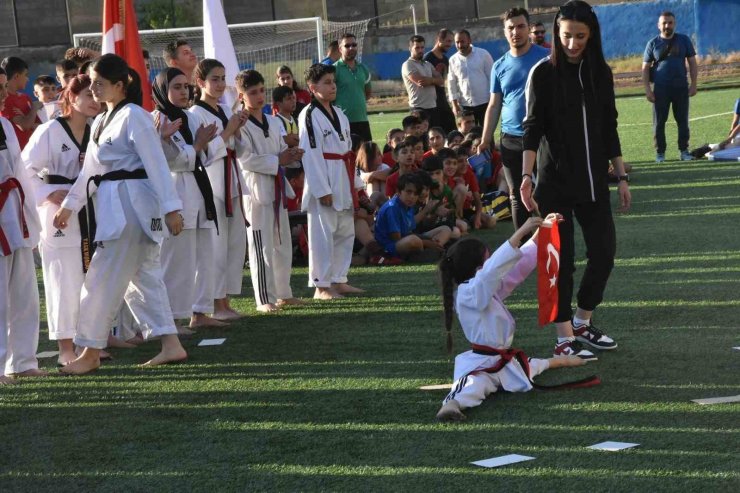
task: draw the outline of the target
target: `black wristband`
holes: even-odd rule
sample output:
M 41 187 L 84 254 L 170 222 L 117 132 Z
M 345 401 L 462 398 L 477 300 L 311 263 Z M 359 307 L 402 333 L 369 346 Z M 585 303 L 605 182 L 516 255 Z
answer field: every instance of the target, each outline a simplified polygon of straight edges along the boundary
M 527 177 L 529 177 L 530 180 L 533 181 L 533 178 L 531 174 L 527 173 L 523 173 L 522 176 L 522 178 Z

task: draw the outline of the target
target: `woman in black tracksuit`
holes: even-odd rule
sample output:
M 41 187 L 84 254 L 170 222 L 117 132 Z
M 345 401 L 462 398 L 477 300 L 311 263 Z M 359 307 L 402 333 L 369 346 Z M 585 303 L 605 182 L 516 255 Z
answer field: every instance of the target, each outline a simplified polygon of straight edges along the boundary
M 602 300 L 604 290 L 614 262 L 616 239 L 608 185 L 608 167 L 611 160 L 619 177 L 618 191 L 622 210 L 628 210 L 631 201 L 627 176 L 624 170 L 618 133 L 612 74 L 603 57 L 598 19 L 588 3 L 578 0 L 572 0 L 561 7 L 554 21 L 552 54 L 532 69 L 527 88 L 527 114 L 524 121 L 524 153 L 521 192 L 522 200 L 528 210 L 539 210 L 542 216 L 555 211 L 565 217 L 560 226 L 561 246 L 558 285 L 558 312 L 555 319 L 558 335 L 555 356 L 576 355 L 588 360 L 598 359 L 593 353 L 580 348 L 576 340 L 599 349 L 615 349 L 618 344 L 591 325 L 591 313 Z M 574 215 L 581 227 L 586 245 L 587 263 L 577 296 L 577 310 L 574 317 L 571 305 L 573 291 L 574 259 Z M 532 198 L 532 172 L 538 148 L 537 184 Z

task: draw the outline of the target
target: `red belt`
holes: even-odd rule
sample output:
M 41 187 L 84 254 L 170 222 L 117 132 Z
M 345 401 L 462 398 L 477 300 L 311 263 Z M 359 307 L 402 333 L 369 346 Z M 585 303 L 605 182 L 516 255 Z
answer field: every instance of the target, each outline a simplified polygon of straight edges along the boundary
M 492 356 L 500 356 L 499 361 L 492 367 L 480 370 L 487 373 L 496 373 L 504 368 L 510 362 L 515 359 L 519 362 L 533 388 L 541 390 L 556 390 L 568 388 L 588 387 L 597 385 L 601 383 L 597 375 L 592 376 L 576 381 L 553 385 L 541 385 L 537 384 L 532 381 L 529 359 L 523 350 L 517 348 L 499 349 L 483 345 L 472 344 L 472 351 L 477 354 Z
M 25 195 L 22 187 L 19 181 L 15 178 L 11 178 L 0 184 L 0 210 L 1 212 L 10 195 L 10 192 L 14 189 L 18 190 L 20 201 L 20 222 L 23 235 L 23 238 L 29 238 L 29 233 L 23 209 L 25 202 Z M 0 246 L 2 249 L 4 256 L 10 255 L 11 251 L 9 243 L 5 234 L 0 225 Z
M 328 153 L 323 153 L 324 159 L 331 160 L 341 160 L 344 162 L 349 183 L 349 189 L 352 196 L 353 205 L 353 209 L 358 209 L 359 205 L 358 196 L 354 186 L 355 170 L 355 153 L 351 151 L 344 154 Z
M 224 171 L 225 193 L 226 217 L 233 217 L 233 207 L 231 194 L 232 182 L 232 175 L 231 171 L 232 165 L 235 169 L 236 173 L 240 173 L 236 166 L 236 151 L 227 148 L 227 155 L 224 159 Z M 237 179 L 238 196 L 241 210 L 246 224 L 246 216 L 243 203 L 243 193 L 240 180 Z

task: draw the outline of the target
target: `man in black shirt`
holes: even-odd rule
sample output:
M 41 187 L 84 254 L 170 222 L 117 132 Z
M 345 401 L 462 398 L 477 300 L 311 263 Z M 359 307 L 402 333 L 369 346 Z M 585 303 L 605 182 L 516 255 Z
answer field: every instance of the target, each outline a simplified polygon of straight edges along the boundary
M 450 29 L 443 28 L 438 32 L 434 48 L 431 51 L 424 55 L 423 60 L 431 63 L 435 70 L 446 79 L 449 65 L 449 60 L 446 54 L 450 49 L 454 43 L 454 34 Z M 437 107 L 437 113 L 440 125 L 447 133 L 456 129 L 455 119 L 446 96 L 444 86 L 436 86 L 437 95 L 436 99 Z

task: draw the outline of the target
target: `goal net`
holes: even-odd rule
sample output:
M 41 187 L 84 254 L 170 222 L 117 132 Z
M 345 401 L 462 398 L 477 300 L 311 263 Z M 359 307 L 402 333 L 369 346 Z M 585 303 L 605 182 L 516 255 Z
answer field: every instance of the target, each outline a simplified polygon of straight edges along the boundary
M 291 20 L 229 25 L 229 29 L 240 69 L 256 69 L 265 77 L 268 96 L 275 84 L 275 74 L 278 66 L 285 65 L 290 67 L 299 83 L 303 81 L 303 74 L 310 65 L 323 59 L 329 43 L 347 32 L 354 34 L 358 42 L 358 58 L 361 59 L 363 42 L 368 26 L 375 19 L 368 19 L 352 22 L 340 22 L 324 21 L 317 17 Z M 177 39 L 186 39 L 201 60 L 204 55 L 204 39 L 202 27 L 139 31 L 142 48 L 149 51 L 151 68 L 149 77 L 153 78 L 166 66 L 163 56 L 163 50 L 166 45 Z M 101 33 L 74 34 L 74 43 L 76 47 L 85 47 L 100 52 L 102 37 Z

